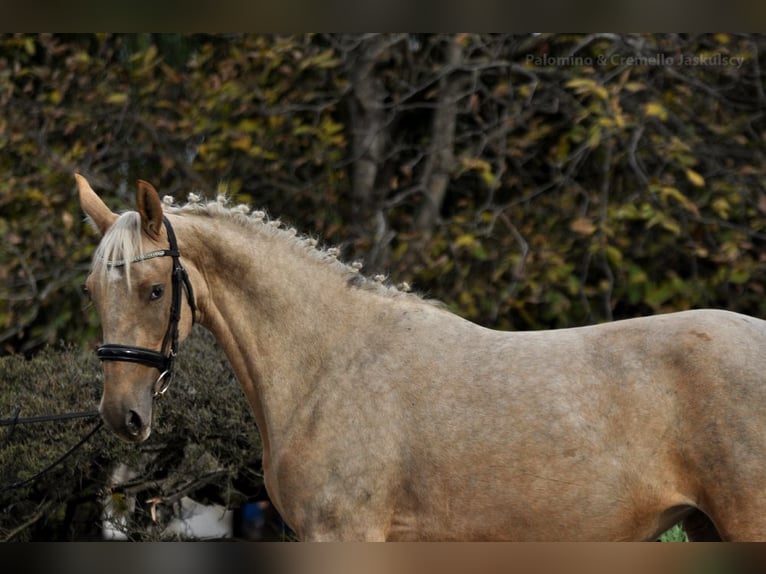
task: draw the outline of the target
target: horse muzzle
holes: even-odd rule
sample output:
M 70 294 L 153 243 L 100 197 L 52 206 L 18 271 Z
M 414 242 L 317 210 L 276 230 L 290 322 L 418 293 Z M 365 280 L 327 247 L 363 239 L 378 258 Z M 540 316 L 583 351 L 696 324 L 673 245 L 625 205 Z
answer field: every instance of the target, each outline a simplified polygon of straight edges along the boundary
M 105 377 L 104 388 L 99 409 L 102 418 L 108 427 L 123 440 L 132 443 L 139 443 L 144 441 L 151 435 L 152 423 L 154 390 L 152 384 L 153 379 L 147 379 L 145 369 L 128 365 L 112 364 L 105 368 Z M 145 372 L 139 374 L 139 369 Z

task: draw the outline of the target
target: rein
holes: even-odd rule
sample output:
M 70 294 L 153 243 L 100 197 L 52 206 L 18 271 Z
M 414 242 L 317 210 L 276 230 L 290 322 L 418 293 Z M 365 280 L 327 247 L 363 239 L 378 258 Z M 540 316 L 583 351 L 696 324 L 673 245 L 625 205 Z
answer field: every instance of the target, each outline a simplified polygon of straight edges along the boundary
M 93 418 L 99 416 L 99 410 L 80 412 L 75 412 L 52 415 L 44 415 L 28 417 L 19 417 L 21 410 L 17 404 L 13 418 L 0 420 L 0 427 L 7 426 L 11 427 L 3 442 L 3 448 L 9 443 L 18 425 L 49 422 L 82 418 Z M 63 462 L 92 437 L 103 425 L 103 421 L 99 420 L 93 428 L 76 443 L 41 470 L 37 472 L 28 478 L 0 487 L 0 493 L 26 486 L 31 484 Z
M 154 397 L 162 396 L 172 383 L 174 362 L 179 344 L 179 324 L 181 316 L 182 298 L 182 291 L 186 291 L 186 295 L 192 314 L 192 323 L 196 323 L 196 308 L 192 286 L 187 273 L 180 260 L 180 255 L 174 231 L 167 217 L 162 218 L 167 232 L 169 249 L 162 249 L 142 254 L 131 260 L 131 263 L 143 261 L 154 258 L 167 256 L 173 258 L 172 283 L 172 295 L 169 322 L 159 351 L 147 348 L 118 344 L 105 344 L 97 348 L 97 356 L 102 361 L 117 361 L 137 363 L 157 369 L 160 373 L 154 385 Z M 126 265 L 126 260 L 107 262 L 110 267 L 120 267 Z

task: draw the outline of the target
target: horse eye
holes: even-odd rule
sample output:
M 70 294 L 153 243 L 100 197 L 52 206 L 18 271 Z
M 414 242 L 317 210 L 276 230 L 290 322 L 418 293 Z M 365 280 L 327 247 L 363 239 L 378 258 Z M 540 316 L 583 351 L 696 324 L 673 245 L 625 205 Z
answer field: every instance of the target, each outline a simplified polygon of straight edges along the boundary
M 164 286 L 159 284 L 157 285 L 153 285 L 150 292 L 150 298 L 149 296 L 150 301 L 154 301 L 158 300 L 163 296 L 164 292 Z
M 82 284 L 81 287 L 81 292 L 86 296 L 90 296 L 90 291 L 87 286 L 86 284 Z

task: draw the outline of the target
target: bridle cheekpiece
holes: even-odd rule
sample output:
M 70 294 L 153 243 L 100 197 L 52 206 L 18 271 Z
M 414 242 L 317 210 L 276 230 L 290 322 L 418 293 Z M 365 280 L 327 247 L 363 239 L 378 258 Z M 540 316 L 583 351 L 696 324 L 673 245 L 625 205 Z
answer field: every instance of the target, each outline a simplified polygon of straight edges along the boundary
M 192 322 L 196 323 L 196 308 L 192 286 L 187 273 L 180 260 L 180 254 L 174 232 L 167 218 L 163 216 L 163 222 L 167 232 L 169 249 L 156 250 L 138 256 L 130 261 L 133 263 L 155 258 L 167 256 L 173 258 L 172 283 L 172 294 L 169 321 L 160 350 L 119 344 L 105 344 L 97 348 L 97 356 L 102 361 L 117 361 L 137 363 L 157 369 L 160 373 L 154 385 L 154 396 L 158 397 L 164 394 L 172 383 L 174 362 L 179 344 L 179 324 L 181 316 L 182 298 L 182 290 L 184 290 L 192 313 Z M 127 261 L 111 261 L 106 264 L 111 267 L 120 267 L 126 265 Z

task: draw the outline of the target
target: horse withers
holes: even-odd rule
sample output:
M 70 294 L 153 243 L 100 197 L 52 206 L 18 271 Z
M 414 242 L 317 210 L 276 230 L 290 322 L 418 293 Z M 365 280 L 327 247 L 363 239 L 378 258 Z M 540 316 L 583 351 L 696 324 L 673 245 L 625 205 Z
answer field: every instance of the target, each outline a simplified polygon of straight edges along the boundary
M 725 311 L 697 310 L 570 329 L 529 332 L 501 332 L 483 328 L 422 299 L 366 278 L 311 241 L 245 207 L 227 208 L 222 201 L 203 203 L 196 198 L 182 208 L 164 204 L 151 184 L 139 182 L 136 211 L 115 215 L 82 176 L 77 177 L 82 208 L 102 236 L 87 283 L 103 325 L 104 387 L 100 410 L 105 421 L 121 438 L 138 443 L 150 436 L 154 397 L 169 387 L 177 349 L 196 321 L 216 335 L 252 407 L 263 441 L 264 480 L 271 499 L 287 523 L 305 540 L 648 540 L 682 520 L 691 539 L 766 540 L 766 321 Z

